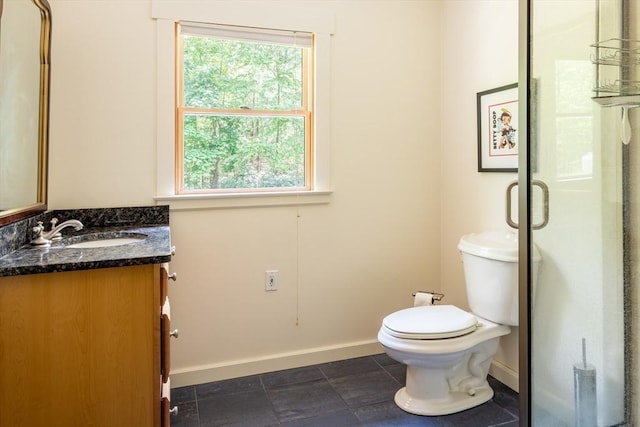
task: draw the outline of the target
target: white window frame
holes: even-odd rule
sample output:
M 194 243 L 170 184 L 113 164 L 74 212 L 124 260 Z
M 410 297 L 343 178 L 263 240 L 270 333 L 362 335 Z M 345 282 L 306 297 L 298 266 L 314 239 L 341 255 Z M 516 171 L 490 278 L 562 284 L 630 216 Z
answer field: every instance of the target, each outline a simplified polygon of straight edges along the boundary
M 261 2 L 231 0 L 208 2 L 197 0 L 151 0 L 151 17 L 156 20 L 157 34 L 157 104 L 156 201 L 170 205 L 171 209 L 201 209 L 221 207 L 238 207 L 295 205 L 328 203 L 331 194 L 330 180 L 330 37 L 334 34 L 335 18 L 332 12 L 321 9 L 285 7 Z M 175 141 L 176 65 L 175 26 L 176 21 L 203 22 L 217 24 L 311 32 L 315 34 L 315 133 L 313 190 L 274 192 L 249 192 L 206 194 L 177 194 L 175 186 Z

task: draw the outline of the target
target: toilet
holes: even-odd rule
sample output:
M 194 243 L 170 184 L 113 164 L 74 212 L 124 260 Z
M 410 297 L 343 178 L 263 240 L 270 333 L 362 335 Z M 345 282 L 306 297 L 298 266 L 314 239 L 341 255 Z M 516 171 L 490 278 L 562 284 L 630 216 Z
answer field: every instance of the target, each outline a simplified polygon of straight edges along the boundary
M 395 402 L 401 409 L 414 414 L 431 416 L 449 414 L 469 409 L 490 400 L 494 393 L 487 381 L 488 370 L 498 347 L 500 337 L 509 334 L 512 326 L 518 326 L 518 242 L 516 232 L 488 231 L 463 236 L 457 245 L 462 259 L 470 313 L 452 305 L 424 305 L 400 310 L 385 317 L 378 334 L 378 339 L 390 357 L 407 365 L 406 385 L 395 394 Z M 534 263 L 533 279 L 535 284 L 540 255 L 534 245 L 532 258 Z

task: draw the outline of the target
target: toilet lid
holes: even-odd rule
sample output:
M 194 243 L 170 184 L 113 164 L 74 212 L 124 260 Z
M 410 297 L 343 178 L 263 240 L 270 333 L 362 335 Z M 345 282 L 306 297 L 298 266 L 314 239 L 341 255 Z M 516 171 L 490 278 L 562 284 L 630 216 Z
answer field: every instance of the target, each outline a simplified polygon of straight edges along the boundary
M 383 325 L 389 334 L 398 338 L 415 339 L 438 339 L 458 337 L 472 332 L 476 329 L 478 321 L 474 315 L 458 308 L 452 305 L 436 305 L 432 306 L 423 306 L 413 307 L 401 310 L 386 316 L 383 320 Z

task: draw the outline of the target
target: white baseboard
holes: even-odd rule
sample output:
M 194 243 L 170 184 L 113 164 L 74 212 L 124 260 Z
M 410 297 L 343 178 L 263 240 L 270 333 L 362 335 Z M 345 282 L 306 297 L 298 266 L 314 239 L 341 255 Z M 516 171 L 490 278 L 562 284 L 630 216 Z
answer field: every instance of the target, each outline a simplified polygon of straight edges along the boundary
M 500 362 L 495 360 L 493 360 L 489 370 L 489 374 L 493 377 L 513 390 L 519 392 L 519 373 Z
M 382 353 L 385 351 L 377 340 L 356 342 L 340 345 L 311 348 L 295 352 L 281 353 L 258 358 L 243 359 L 179 369 L 172 369 L 171 376 L 171 383 L 172 387 L 188 386 L 227 379 L 312 365 Z M 519 380 L 518 373 L 500 362 L 494 360 L 490 366 L 489 374 L 515 391 L 518 392 Z
M 171 376 L 171 387 L 179 387 L 200 384 L 215 381 L 299 367 L 376 354 L 385 352 L 377 340 L 354 342 L 341 345 L 312 348 L 294 352 L 282 353 L 256 358 L 244 359 L 179 369 L 172 369 Z

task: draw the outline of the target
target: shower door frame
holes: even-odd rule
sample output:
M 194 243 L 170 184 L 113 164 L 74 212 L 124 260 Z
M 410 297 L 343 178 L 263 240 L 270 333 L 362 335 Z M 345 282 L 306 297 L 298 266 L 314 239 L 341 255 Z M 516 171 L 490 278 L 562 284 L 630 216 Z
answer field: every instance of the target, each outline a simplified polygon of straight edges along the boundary
M 530 243 L 531 239 L 530 188 L 531 181 L 529 135 L 528 129 L 530 121 L 529 94 L 530 70 L 530 33 L 531 0 L 519 0 L 519 27 L 518 42 L 519 54 L 518 99 L 524 101 L 519 102 L 520 132 L 528 137 L 520 144 L 518 163 L 518 213 L 519 269 L 518 273 L 519 287 L 519 424 L 523 427 L 531 426 L 531 320 L 531 314 L 529 302 L 531 275 L 531 266 Z

